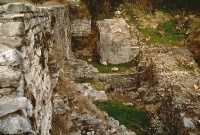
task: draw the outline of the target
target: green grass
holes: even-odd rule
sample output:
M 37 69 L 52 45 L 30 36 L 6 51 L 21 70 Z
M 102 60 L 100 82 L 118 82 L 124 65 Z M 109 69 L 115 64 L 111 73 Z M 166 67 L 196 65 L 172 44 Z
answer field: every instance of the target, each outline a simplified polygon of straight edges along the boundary
M 178 61 L 177 64 L 177 65 L 179 68 L 184 70 L 193 72 L 194 71 L 194 67 L 193 66 L 189 66 L 191 65 L 187 62 L 182 62 Z
M 139 27 L 137 27 L 140 32 L 146 37 L 150 37 L 150 41 L 148 43 L 158 44 L 162 44 L 175 45 L 183 39 L 184 35 L 179 33 L 175 29 L 175 25 L 176 25 L 174 21 L 173 20 L 171 21 L 166 22 L 162 24 L 159 24 L 157 30 L 158 31 L 162 31 L 165 33 L 162 35 L 158 34 L 153 31 L 154 30 L 148 29 L 143 29 Z
M 84 78 L 78 78 L 74 81 L 77 83 L 90 83 L 94 81 L 92 78 L 88 78 L 82 77 Z
M 77 83 L 90 83 L 92 85 L 99 91 L 105 90 L 106 84 L 105 82 L 102 82 L 98 80 L 95 80 L 91 78 L 87 78 L 83 77 L 84 78 L 78 78 L 74 81 Z
M 111 101 L 109 100 L 108 102 L 104 103 L 96 103 L 97 107 L 101 109 L 99 110 L 105 111 L 109 114 L 108 115 L 114 118 L 120 122 L 120 124 L 122 124 L 126 126 L 129 129 L 135 132 L 136 132 L 137 135 L 150 135 L 150 133 L 148 130 L 148 129 L 150 126 L 150 119 L 146 113 L 140 110 L 130 107 L 124 105 L 117 102 Z
M 114 15 L 114 12 L 109 12 L 111 13 L 105 13 L 107 14 L 103 13 L 105 14 L 101 14 L 97 16 L 97 20 L 111 19 Z
M 153 29 L 147 29 L 149 28 L 144 29 L 138 24 L 136 20 L 137 16 L 137 14 L 132 6 L 128 4 L 125 4 L 120 6 L 120 9 L 124 11 L 129 20 L 127 21 L 129 25 L 135 25 L 140 32 L 147 38 L 150 37 L 151 39 L 146 43 L 159 44 L 175 45 L 183 39 L 184 35 L 180 33 L 175 29 L 176 25 L 176 23 L 175 19 L 173 19 L 169 21 L 162 24 L 158 24 L 157 32 L 158 31 L 162 31 L 165 33 L 162 35 L 158 35 L 160 34 L 155 33 Z
M 117 67 L 119 69 L 118 73 L 129 71 L 130 71 L 133 66 L 133 62 L 126 63 L 120 64 L 115 65 L 109 64 L 106 66 L 102 65 L 99 61 L 91 61 L 93 62 L 88 62 L 98 69 L 100 73 L 114 73 L 110 70 L 114 67 Z

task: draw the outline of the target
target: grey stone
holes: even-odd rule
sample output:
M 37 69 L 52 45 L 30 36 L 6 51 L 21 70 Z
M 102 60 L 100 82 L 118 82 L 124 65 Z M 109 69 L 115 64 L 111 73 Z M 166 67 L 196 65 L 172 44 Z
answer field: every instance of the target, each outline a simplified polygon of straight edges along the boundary
M 0 133 L 7 134 L 20 134 L 28 132 L 31 130 L 31 126 L 28 120 L 26 120 L 28 119 L 21 116 L 17 115 L 13 117 L 10 117 L 3 119 L 0 120 Z
M 14 13 L 21 12 L 26 12 L 27 10 L 27 8 L 25 4 L 17 3 L 13 3 L 9 4 L 3 5 L 3 10 L 6 12 L 16 12 Z M 7 0 L 6 1 L 7 4 L 9 1 L 12 2 L 10 1 L 15 2 L 17 1 L 15 0 Z
M 22 109 L 26 108 L 27 102 L 27 98 L 25 97 L 17 97 L 19 98 L 15 98 L 11 100 L 3 102 L 4 103 L 0 103 L 0 117 L 4 116 L 8 114 L 16 111 Z
M 119 69 L 116 67 L 114 67 L 110 69 L 112 70 L 110 71 L 114 72 L 118 72 Z
M 4 52 L 10 49 L 10 48 L 4 45 L 0 44 L 0 53 Z M 1 42 L 1 41 L 0 40 L 0 42 Z
M 105 102 L 109 100 L 108 99 L 106 95 L 105 91 L 97 91 L 96 96 L 94 100 L 95 101 L 101 102 Z
M 19 19 L 23 19 L 24 18 L 24 14 L 3 14 L 2 17 L 4 19 L 9 19 L 7 20 L 14 19 L 12 20 L 16 19 L 15 20 Z
M 22 38 L 16 37 L 0 37 L 0 44 L 8 46 L 14 48 L 18 47 L 23 45 L 23 41 L 22 43 L 23 39 Z
M 193 123 L 191 118 L 188 118 L 184 117 L 183 119 L 184 125 L 185 127 L 189 127 L 190 128 L 195 129 L 195 127 L 194 123 Z
M 8 37 L 17 36 L 21 36 L 25 34 L 25 30 L 24 25 L 22 22 L 6 22 L 5 24 L 4 22 L 0 28 L 0 37 L 5 36 L 10 36 Z
M 20 64 L 21 62 L 20 56 L 21 57 L 19 53 L 16 49 L 11 49 L 9 50 L 8 50 L 4 52 L 0 53 L 0 65 L 10 65 L 15 66 Z
M 93 125 L 93 126 L 97 126 L 101 124 L 102 122 L 102 120 L 98 119 L 94 119 L 87 121 L 87 123 Z
M 11 82 L 14 81 L 15 81 L 19 80 L 20 74 L 20 72 L 16 72 L 11 69 L 7 69 L 9 68 L 7 67 L 0 66 L 0 87 L 7 87 L 11 86 Z
M 28 117 L 32 117 L 33 113 L 33 106 L 30 100 L 28 100 L 27 103 L 27 113 Z
M 2 95 L 7 94 L 8 94 L 12 92 L 13 89 L 11 88 L 4 88 L 0 89 L 0 94 L 4 94 Z
M 70 109 L 67 103 L 63 103 L 65 102 L 61 99 L 55 99 L 53 100 L 54 106 L 54 112 L 57 114 L 63 114 L 70 110 Z
M 106 62 L 112 64 L 117 64 L 129 62 L 139 53 L 139 47 L 136 43 L 140 41 L 137 41 L 136 37 L 132 37 L 130 31 L 130 26 L 126 23 L 124 19 L 120 18 L 121 19 L 106 19 L 102 21 L 99 21 L 97 25 L 98 25 L 99 33 L 99 39 L 97 42 L 97 46 L 100 57 L 100 61 L 101 63 Z

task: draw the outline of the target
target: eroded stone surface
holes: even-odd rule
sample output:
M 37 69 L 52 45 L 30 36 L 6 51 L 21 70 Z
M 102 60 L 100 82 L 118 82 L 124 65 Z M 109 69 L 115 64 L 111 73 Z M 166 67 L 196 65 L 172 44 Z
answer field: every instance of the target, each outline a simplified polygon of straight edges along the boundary
M 30 124 L 27 118 L 17 115 L 13 115 L 15 116 L 10 116 L 0 120 L 0 133 L 7 134 L 20 134 L 28 132 L 32 129 Z
M 97 43 L 98 48 L 98 52 L 100 56 L 100 61 L 101 63 L 106 62 L 112 64 L 117 64 L 129 62 L 139 53 L 139 45 L 138 47 L 139 42 L 136 35 L 132 36 L 132 35 L 130 32 L 130 26 L 121 18 L 119 19 L 106 19 L 102 21 L 99 21 L 97 25 L 98 25 L 99 35 L 99 40 Z
M 18 97 L 20 98 L 16 98 L 12 100 L 6 101 L 2 103 L 0 103 L 0 117 L 4 116 L 8 114 L 16 111 L 22 109 L 26 108 L 27 100 L 27 98 L 25 97 Z
M 11 69 L 7 68 L 9 67 L 0 66 L 0 87 L 10 87 L 12 85 L 12 81 L 18 81 L 20 76 L 20 72 L 16 72 Z
M 24 24 L 21 22 L 5 22 L 7 23 L 2 23 L 2 25 L 0 25 L 0 36 L 10 36 L 8 37 L 17 36 L 21 36 L 25 34 Z

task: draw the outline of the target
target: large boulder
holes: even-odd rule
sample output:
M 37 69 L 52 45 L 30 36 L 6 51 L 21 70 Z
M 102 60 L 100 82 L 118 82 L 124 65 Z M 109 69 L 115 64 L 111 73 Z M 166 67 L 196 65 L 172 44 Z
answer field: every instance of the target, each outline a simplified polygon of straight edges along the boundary
M 120 18 L 118 19 L 106 19 L 102 21 L 98 21 L 97 26 L 98 24 L 99 35 L 97 43 L 98 52 L 100 57 L 100 62 L 102 63 L 106 62 L 112 64 L 117 64 L 129 62 L 134 59 L 137 54 L 139 53 L 139 49 L 137 35 L 134 33 L 130 33 L 131 29 L 135 29 L 136 30 L 134 27 L 130 27 L 125 21 L 124 19 Z
M 195 30 L 191 33 L 190 33 L 186 39 L 185 43 L 190 51 L 194 56 L 195 61 L 200 64 L 200 29 L 196 29 L 198 30 Z

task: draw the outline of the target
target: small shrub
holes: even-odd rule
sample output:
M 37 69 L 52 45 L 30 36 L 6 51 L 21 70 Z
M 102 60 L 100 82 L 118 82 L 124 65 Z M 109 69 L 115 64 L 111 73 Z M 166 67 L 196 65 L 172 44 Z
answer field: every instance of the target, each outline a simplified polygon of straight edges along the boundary
M 195 61 L 200 65 L 200 29 L 196 29 L 190 34 L 189 34 L 185 41 L 185 44 L 190 51 L 194 56 Z
M 146 68 L 145 71 L 141 73 L 140 77 L 140 81 L 143 82 L 149 82 L 147 83 L 151 86 L 154 86 L 158 84 L 158 79 L 156 73 L 156 68 L 155 70 L 156 66 L 155 64 L 152 60 Z
M 74 81 L 77 83 L 90 83 L 94 80 L 91 78 L 78 78 Z

